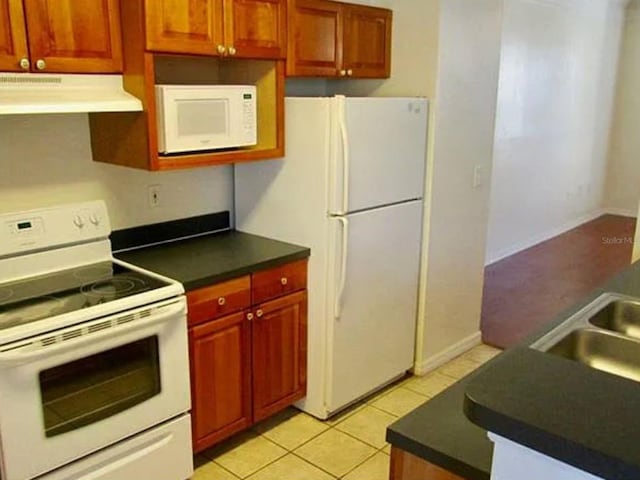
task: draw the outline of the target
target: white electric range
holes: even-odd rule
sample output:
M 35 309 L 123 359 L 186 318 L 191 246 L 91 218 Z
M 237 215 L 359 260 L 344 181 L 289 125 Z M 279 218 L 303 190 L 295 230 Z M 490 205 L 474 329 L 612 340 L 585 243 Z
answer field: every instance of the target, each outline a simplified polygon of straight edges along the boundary
M 3 480 L 25 480 L 37 477 L 43 480 L 186 480 L 193 472 L 191 442 L 189 369 L 185 298 L 182 285 L 172 280 L 113 259 L 108 238 L 111 233 L 107 211 L 103 202 L 97 201 L 30 211 L 0 215 L 0 475 Z

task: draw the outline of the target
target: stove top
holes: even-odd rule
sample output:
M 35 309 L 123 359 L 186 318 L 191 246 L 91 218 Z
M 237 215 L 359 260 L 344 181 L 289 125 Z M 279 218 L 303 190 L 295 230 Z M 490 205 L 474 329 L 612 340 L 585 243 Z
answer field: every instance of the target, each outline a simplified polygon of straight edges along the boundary
M 169 283 L 119 264 L 109 261 L 70 269 L 0 285 L 0 330 L 2 330 L 75 311 L 96 306 L 169 285 Z

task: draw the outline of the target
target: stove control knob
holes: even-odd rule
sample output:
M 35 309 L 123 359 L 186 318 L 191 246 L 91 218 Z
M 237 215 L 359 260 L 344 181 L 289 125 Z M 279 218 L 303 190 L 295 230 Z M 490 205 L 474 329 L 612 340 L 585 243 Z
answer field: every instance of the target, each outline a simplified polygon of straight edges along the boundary
M 96 213 L 92 213 L 89 218 L 90 222 L 95 226 L 98 226 L 100 223 L 100 219 Z
M 80 215 L 76 215 L 73 221 L 74 224 L 79 228 L 83 228 L 85 224 L 85 223 L 81 216 Z

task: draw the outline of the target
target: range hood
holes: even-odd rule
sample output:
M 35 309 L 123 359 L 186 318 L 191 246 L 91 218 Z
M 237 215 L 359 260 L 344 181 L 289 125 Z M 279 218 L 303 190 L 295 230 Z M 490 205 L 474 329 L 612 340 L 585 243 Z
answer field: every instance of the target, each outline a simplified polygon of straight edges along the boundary
M 98 112 L 142 111 L 141 101 L 124 90 L 121 75 L 31 74 L 15 74 L 1 73 L 0 78 L 0 114 L 17 114 Z

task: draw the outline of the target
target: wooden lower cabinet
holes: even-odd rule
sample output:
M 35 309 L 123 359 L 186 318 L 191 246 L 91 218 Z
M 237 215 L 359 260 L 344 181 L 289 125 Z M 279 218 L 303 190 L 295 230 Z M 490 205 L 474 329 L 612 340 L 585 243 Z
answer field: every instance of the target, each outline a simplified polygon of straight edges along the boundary
M 392 447 L 391 451 L 390 474 L 390 480 L 465 480 L 464 478 L 456 475 L 438 466 L 396 447 Z
M 189 330 L 190 351 L 193 422 L 192 426 L 194 445 L 194 451 L 200 451 L 229 436 L 252 425 L 251 376 L 251 346 L 250 325 L 244 311 L 204 323 Z
M 307 361 L 307 318 L 306 261 L 300 261 L 187 293 L 189 308 L 189 337 L 191 378 L 193 450 L 197 453 L 278 412 L 306 395 Z M 249 297 L 264 299 L 259 303 L 251 305 Z M 296 288 L 293 292 L 287 293 L 287 288 Z M 269 282 L 280 286 L 271 288 Z
M 259 421 L 279 411 L 306 395 L 306 374 L 307 306 L 306 292 L 303 291 L 274 300 L 256 307 L 255 319 L 252 327 L 254 421 Z

